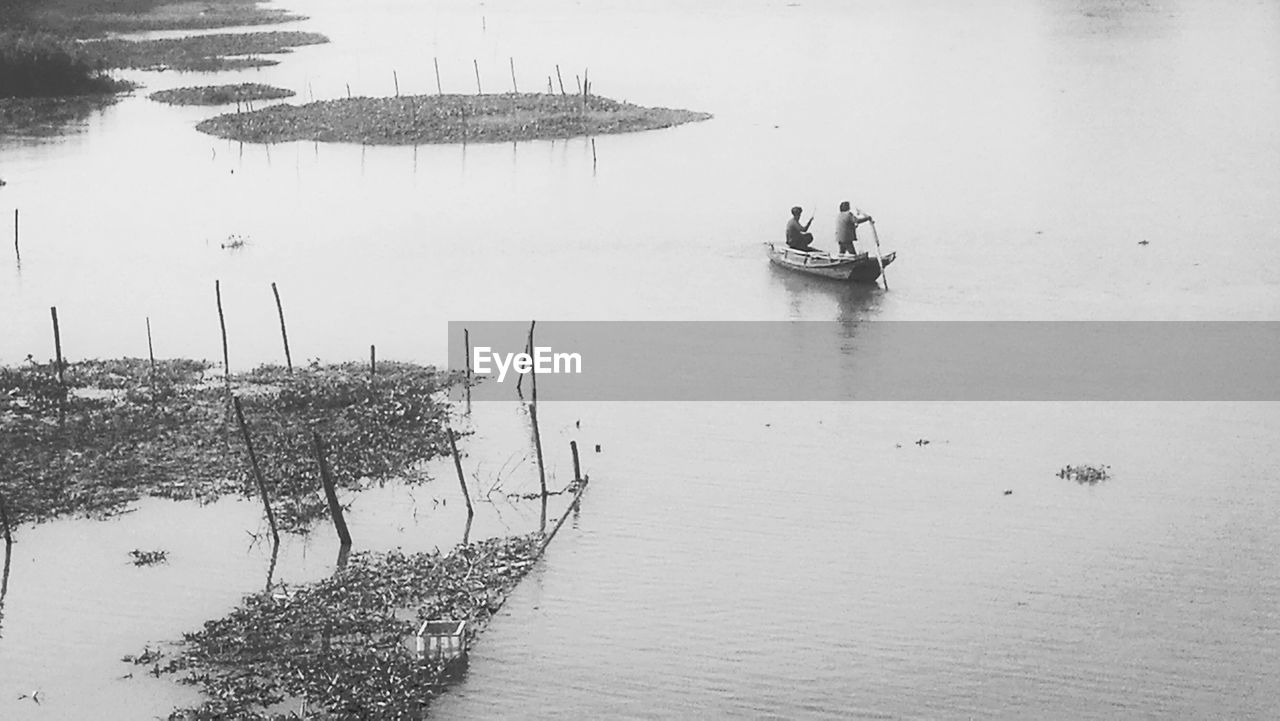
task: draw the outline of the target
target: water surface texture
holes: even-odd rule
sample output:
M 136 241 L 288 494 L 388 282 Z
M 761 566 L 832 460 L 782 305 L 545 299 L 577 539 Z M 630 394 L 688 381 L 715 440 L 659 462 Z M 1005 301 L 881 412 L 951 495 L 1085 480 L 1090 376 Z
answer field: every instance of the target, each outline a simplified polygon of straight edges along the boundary
M 144 356 L 149 315 L 159 357 L 221 357 L 213 283 L 221 280 L 233 371 L 282 360 L 270 282 L 280 284 L 295 360 L 381 358 L 444 363 L 448 320 L 1280 320 L 1280 4 L 1197 1 L 875 2 L 446 2 L 295 0 L 284 5 L 311 18 L 289 26 L 329 34 L 332 44 L 299 48 L 276 67 L 224 74 L 128 73 L 148 86 L 62 139 L 0 141 L 0 218 L 20 207 L 22 264 L 0 253 L 0 363 L 53 355 L 48 308 L 57 305 L 68 357 Z M 1280 709 L 1280 489 L 1280 410 L 1272 403 L 921 403 L 545 403 L 539 414 L 557 484 L 568 478 L 567 441 L 578 438 L 592 481 L 581 509 L 474 648 L 467 678 L 431 710 L 448 719 L 736 716 L 804 718 L 1273 718 Z M 112 522 L 64 521 L 19 530 L 0 625 L 0 718 L 149 717 L 194 700 L 189 691 L 117 660 L 216 618 L 266 582 L 269 555 L 247 535 L 263 527 L 252 502 L 194 506 L 154 501 Z M 544 89 L 558 62 L 569 87 L 587 67 L 596 92 L 619 100 L 713 112 L 714 120 L 661 131 L 596 138 L 596 163 L 588 139 L 463 146 L 242 145 L 197 134 L 193 125 L 216 111 L 151 103 L 146 92 L 189 84 L 253 81 L 289 87 L 305 100 L 395 93 L 434 93 L 437 57 L 445 92 L 475 92 L 474 58 L 487 93 L 509 90 L 512 57 L 521 90 Z M 835 207 L 844 199 L 874 214 L 885 248 L 898 251 L 887 292 L 812 281 L 768 267 L 760 243 L 779 240 L 790 205 L 818 210 L 813 232 L 830 249 Z M 433 464 L 434 484 L 363 493 L 351 508 L 357 548 L 443 548 L 462 536 L 462 515 L 449 464 Z M 475 404 L 468 468 L 522 492 L 534 487 L 526 416 L 512 404 Z M 337 545 L 325 528 L 282 547 L 275 577 L 297 583 L 331 573 Z M 474 537 L 537 527 L 535 505 L 483 507 Z M 1065 464 L 1109 463 L 1114 479 L 1085 487 L 1054 475 Z M 132 548 L 169 548 L 169 566 L 136 570 L 125 555 Z

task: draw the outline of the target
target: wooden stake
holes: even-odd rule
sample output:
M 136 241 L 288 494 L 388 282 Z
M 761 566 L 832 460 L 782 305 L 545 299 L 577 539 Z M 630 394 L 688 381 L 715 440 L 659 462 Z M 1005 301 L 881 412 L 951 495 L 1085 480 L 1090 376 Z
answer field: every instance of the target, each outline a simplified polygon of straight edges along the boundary
M 65 389 L 64 375 L 63 366 L 64 366 L 60 336 L 60 331 L 57 311 L 56 307 L 51 307 L 51 314 L 55 344 L 57 378 L 59 385 Z
M 14 247 L 17 260 L 20 263 L 19 226 L 19 211 L 16 207 L 14 210 Z
M 513 85 L 513 93 L 518 93 L 518 89 L 516 80 L 516 76 L 514 68 L 514 57 L 509 58 L 511 74 Z
M 563 81 L 561 74 L 559 65 L 556 63 L 556 76 L 559 84 L 561 95 L 565 95 L 565 91 Z
M 372 379 L 376 373 L 376 346 L 371 344 L 370 349 L 370 377 L 372 381 Z
M 554 89 L 550 75 L 547 76 L 548 84 L 548 95 L 554 94 Z
M 229 388 L 231 380 L 230 377 L 227 335 L 225 323 L 225 318 L 222 305 L 220 287 L 220 281 L 215 279 L 215 290 L 217 306 L 221 331 L 222 346 L 224 359 L 224 376 L 226 384 Z
M 576 440 L 571 440 L 570 445 L 574 471 L 574 481 L 577 482 L 581 481 L 579 454 Z
M 593 161 L 593 168 L 596 166 L 597 160 L 595 139 L 593 137 L 591 140 L 591 145 Z
M 276 283 L 272 282 L 271 286 L 273 291 L 278 312 L 288 373 L 292 374 L 292 369 L 291 356 L 285 321 L 280 297 Z
M 536 457 L 538 466 L 540 483 L 541 494 L 545 498 L 547 494 L 545 470 L 539 427 L 536 410 L 536 401 L 530 404 L 530 414 L 532 422 Z
M 12 545 L 12 541 L 11 530 L 10 526 L 3 494 L 0 494 L 0 529 L 3 533 L 4 539 L 7 545 Z
M 465 368 L 465 375 L 467 383 L 469 384 L 472 378 L 471 354 L 469 338 L 469 330 L 464 328 Z
M 156 371 L 156 365 L 153 348 L 151 326 L 149 317 L 146 317 L 146 322 L 148 346 L 151 371 L 151 378 L 153 385 L 155 381 Z
M 275 544 L 279 544 L 279 536 L 276 523 L 263 477 L 256 457 L 247 425 L 244 416 L 240 399 L 233 396 L 233 403 L 238 422 L 249 456 L 253 473 L 265 510 Z
M 439 69 L 438 62 L 438 56 L 433 59 L 435 69 L 435 75 L 437 82 L 438 95 L 442 95 L 442 88 Z
M 351 545 L 352 540 L 344 518 L 342 509 L 337 498 L 336 489 L 326 458 L 321 440 L 317 432 L 313 429 L 312 434 L 313 446 L 320 472 L 322 484 L 332 519 L 341 543 L 345 547 Z
M 555 525 L 549 534 L 546 534 L 542 543 L 539 555 L 543 552 L 568 518 L 569 514 L 579 507 L 580 500 L 587 486 L 587 480 L 583 478 L 583 482 L 579 487 L 572 500 L 559 520 Z
M 531 325 L 527 342 L 528 354 L 531 356 L 535 355 L 534 332 L 536 321 L 531 321 Z M 536 363 L 531 366 L 530 376 L 531 378 L 531 401 L 536 404 L 537 400 L 536 385 Z
M 398 76 L 397 72 L 393 69 L 393 79 L 395 87 L 395 96 L 399 97 L 400 94 L 398 82 Z
M 448 434 L 451 452 L 453 456 L 456 471 L 458 478 L 466 503 L 469 517 L 474 514 L 473 508 L 462 467 L 459 454 L 456 445 L 456 434 L 452 429 L 448 429 Z
M 477 60 L 473 58 L 473 67 L 474 67 L 477 85 L 477 94 L 483 94 L 482 91 L 480 77 Z
M 350 99 L 351 97 L 351 92 L 350 88 L 349 83 L 346 83 L 346 90 L 347 98 Z

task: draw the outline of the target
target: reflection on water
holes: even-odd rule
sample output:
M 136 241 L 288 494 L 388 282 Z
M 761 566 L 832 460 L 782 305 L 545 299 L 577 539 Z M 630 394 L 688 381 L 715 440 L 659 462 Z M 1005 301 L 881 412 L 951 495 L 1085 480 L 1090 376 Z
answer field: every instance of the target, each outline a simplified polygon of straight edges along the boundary
M 1280 137 L 1271 128 L 1280 113 L 1280 10 L 1273 3 L 999 2 L 978 8 L 941 2 L 623 2 L 349 3 L 319 0 L 295 8 L 334 43 L 298 49 L 276 67 L 214 76 L 125 72 L 151 90 L 208 82 L 264 81 L 321 99 L 376 94 L 436 92 L 432 60 L 439 58 L 445 92 L 470 92 L 473 60 L 491 86 L 514 60 L 522 78 L 587 68 L 604 96 L 713 112 L 715 120 L 668 130 L 596 138 L 567 141 L 461 146 L 239 145 L 193 132 L 216 109 L 161 106 L 138 94 L 92 117 L 83 133 L 37 144 L 0 139 L 0 217 L 22 210 L 22 267 L 0 254 L 0 363 L 53 355 L 46 309 L 58 305 L 65 351 L 73 358 L 143 355 L 150 316 L 159 357 L 220 355 L 211 280 L 221 280 L 234 370 L 281 359 L 271 282 L 279 283 L 296 358 L 357 359 L 375 342 L 382 357 L 443 363 L 447 320 L 1275 319 L 1280 313 Z M 476 647 L 465 683 L 432 708 L 441 717 L 772 715 L 813 717 L 1266 717 L 1280 702 L 1268 681 L 1280 671 L 1274 482 L 1278 412 L 1271 404 L 760 404 L 545 404 L 538 412 L 549 472 L 565 483 L 568 441 L 591 429 L 591 493 Z M 189 689 L 120 668 L 119 657 L 218 617 L 267 578 L 293 584 L 331 573 L 339 548 L 329 532 L 283 542 L 273 571 L 268 549 L 245 540 L 262 526 L 253 504 L 146 504 L 111 522 L 65 521 L 23 531 L 14 551 L 0 649 L 0 717 L 24 717 L 17 695 L 40 687 L 46 708 L 144 718 L 193 701 Z M 349 519 L 360 547 L 426 549 L 543 524 L 539 505 L 509 498 L 538 488 L 527 418 L 507 405 L 474 404 L 467 467 L 479 500 L 473 526 L 448 484 L 361 494 Z M 875 215 L 885 250 L 899 250 L 889 290 L 822 282 L 770 268 L 759 244 L 774 239 L 790 205 L 832 209 L 846 197 Z M 1089 489 L 1055 481 L 1058 467 L 1084 461 L 1111 465 L 1117 478 Z M 139 545 L 170 549 L 169 566 L 134 570 L 123 555 Z M 812 362 L 852 347 L 835 337 Z M 231 234 L 250 240 L 240 251 L 219 247 Z M 821 244 L 832 232 L 823 215 L 813 225 Z

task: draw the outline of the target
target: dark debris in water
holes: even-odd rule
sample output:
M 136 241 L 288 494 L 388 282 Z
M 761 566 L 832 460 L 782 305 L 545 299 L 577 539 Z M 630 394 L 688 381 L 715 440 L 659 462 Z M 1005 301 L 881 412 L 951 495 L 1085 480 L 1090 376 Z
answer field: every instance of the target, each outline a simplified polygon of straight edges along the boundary
M 126 510 L 129 503 L 144 496 L 211 501 L 227 493 L 257 497 L 244 446 L 221 379 L 206 362 L 185 360 L 157 361 L 154 379 L 146 359 L 84 361 L 65 365 L 66 391 L 58 385 L 53 365 L 29 362 L 17 368 L 0 368 L 0 435 L 6 442 L 0 457 L 0 491 L 7 503 L 11 523 L 36 522 L 67 515 L 107 516 Z M 289 374 L 281 367 L 264 367 L 232 378 L 232 390 L 241 400 L 281 529 L 299 532 L 327 513 L 310 436 L 313 427 L 323 437 L 336 485 L 350 492 L 398 478 L 411 483 L 426 480 L 418 470 L 419 463 L 449 452 L 443 432 L 448 403 L 437 396 L 453 379 L 429 367 L 385 362 L 371 381 L 365 364 L 312 365 Z
M 136 566 L 150 566 L 167 562 L 167 550 L 161 550 L 143 551 L 138 549 L 134 549 L 127 554 L 132 558 L 132 563 Z
M 1075 481 L 1081 484 L 1094 485 L 1111 477 L 1110 466 L 1106 465 L 1095 466 L 1091 465 L 1069 465 L 1062 468 L 1058 473 L 1058 477 Z
M 305 699 L 309 719 L 421 719 L 431 698 L 439 693 L 450 669 L 443 664 L 417 661 L 408 643 L 422 619 L 466 620 L 470 639 L 487 624 L 541 553 L 542 534 L 463 544 L 449 553 L 357 553 L 333 577 L 285 592 L 261 592 L 247 597 L 230 615 L 206 623 L 202 630 L 186 635 L 179 653 L 160 672 L 180 675 L 178 680 L 198 686 L 209 699 L 198 708 L 175 711 L 169 719 L 272 719 L 289 717 L 271 711 L 287 700 L 292 708 Z

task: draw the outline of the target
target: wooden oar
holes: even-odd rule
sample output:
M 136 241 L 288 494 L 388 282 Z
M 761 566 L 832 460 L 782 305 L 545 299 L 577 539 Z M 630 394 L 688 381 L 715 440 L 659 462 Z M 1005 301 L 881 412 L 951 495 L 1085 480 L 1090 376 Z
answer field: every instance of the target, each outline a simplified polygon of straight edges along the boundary
M 880 244 L 873 219 L 868 220 L 871 227 L 877 251 L 877 258 L 880 270 L 880 274 L 886 291 L 889 290 Z

